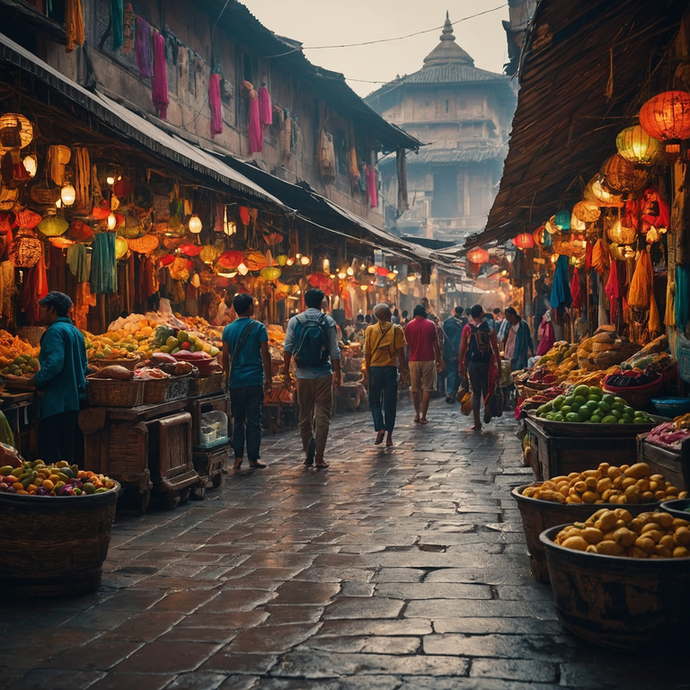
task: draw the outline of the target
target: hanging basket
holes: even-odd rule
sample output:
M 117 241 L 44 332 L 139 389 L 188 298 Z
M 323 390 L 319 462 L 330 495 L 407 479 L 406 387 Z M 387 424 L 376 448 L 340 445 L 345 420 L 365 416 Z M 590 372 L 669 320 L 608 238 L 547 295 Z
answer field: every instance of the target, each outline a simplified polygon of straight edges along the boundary
M 137 253 L 144 254 L 149 254 L 157 249 L 159 245 L 159 238 L 152 234 L 146 234 L 139 238 L 126 240 L 129 247 L 129 249 Z
M 30 196 L 33 201 L 40 206 L 45 207 L 54 207 L 56 202 L 60 199 L 60 188 L 49 186 L 48 182 L 44 179 L 33 186 L 30 191 Z

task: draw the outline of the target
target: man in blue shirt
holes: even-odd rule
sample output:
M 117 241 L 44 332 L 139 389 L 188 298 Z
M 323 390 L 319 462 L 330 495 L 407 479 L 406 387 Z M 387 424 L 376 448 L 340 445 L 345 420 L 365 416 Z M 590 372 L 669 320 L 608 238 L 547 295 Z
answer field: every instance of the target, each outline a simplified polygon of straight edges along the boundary
M 306 310 L 290 319 L 288 323 L 284 345 L 284 379 L 287 385 L 291 383 L 290 362 L 293 357 L 296 364 L 295 383 L 299 406 L 299 426 L 304 450 L 306 454 L 305 465 L 315 464 L 317 468 L 325 468 L 329 466 L 323 459 L 329 430 L 334 390 L 338 389 L 341 383 L 340 350 L 338 345 L 335 320 L 321 311 L 325 295 L 320 289 L 310 289 L 305 294 Z
M 260 322 L 252 319 L 254 308 L 253 296 L 246 294 L 236 294 L 233 300 L 233 307 L 239 317 L 225 328 L 222 335 L 223 345 L 222 356 L 224 370 L 228 376 L 228 383 L 233 421 L 234 470 L 239 470 L 243 461 L 246 440 L 247 455 L 250 467 L 259 469 L 267 467 L 264 463 L 259 462 L 264 394 L 271 392 L 272 384 L 271 359 L 268 344 L 268 335 L 266 327 Z
M 73 302 L 66 294 L 53 291 L 38 302 L 42 319 L 47 328 L 41 339 L 39 359 L 40 371 L 32 378 L 37 390 L 44 392 L 40 413 L 38 448 L 39 457 L 47 464 L 63 460 L 73 464 L 75 459 L 75 441 L 80 404 L 86 400 L 86 379 L 87 361 L 84 337 L 67 315 Z
M 456 306 L 452 316 L 444 321 L 443 326 L 443 330 L 445 335 L 443 352 L 443 356 L 447 372 L 447 390 L 446 403 L 453 403 L 460 384 L 460 380 L 458 374 L 458 361 L 462 331 L 467 322 L 464 316 L 462 307 Z

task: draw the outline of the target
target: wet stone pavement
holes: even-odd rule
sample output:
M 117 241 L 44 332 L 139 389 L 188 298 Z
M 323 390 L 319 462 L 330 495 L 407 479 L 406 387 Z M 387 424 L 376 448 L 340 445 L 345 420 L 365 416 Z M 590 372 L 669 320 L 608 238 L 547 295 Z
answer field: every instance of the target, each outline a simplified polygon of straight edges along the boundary
M 689 687 L 677 657 L 630 658 L 581 643 L 558 627 L 549 588 L 531 579 L 519 515 L 508 491 L 530 479 L 531 471 L 523 468 L 514 422 L 506 416 L 475 435 L 457 406 L 434 401 L 426 428 L 413 424 L 410 405 L 400 409 L 395 449 L 374 447 L 371 421 L 367 414 L 343 414 L 334 420 L 328 449 L 329 471 L 303 468 L 296 432 L 265 436 L 262 459 L 271 465 L 267 470 L 227 476 L 222 490 L 207 492 L 206 500 L 168 512 L 152 512 L 142 518 L 117 517 L 101 590 L 85 598 L 25 603 L 2 601 L 0 612 L 0 688 L 15 690 L 249 690 L 402 690 L 600 688 L 656 689 Z

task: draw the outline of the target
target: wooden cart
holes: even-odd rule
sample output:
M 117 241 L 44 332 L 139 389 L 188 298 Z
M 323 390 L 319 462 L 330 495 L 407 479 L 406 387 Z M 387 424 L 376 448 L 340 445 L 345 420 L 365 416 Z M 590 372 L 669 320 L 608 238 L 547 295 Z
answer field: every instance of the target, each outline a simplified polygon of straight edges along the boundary
M 690 485 L 690 439 L 686 439 L 682 444 L 680 450 L 661 447 L 646 440 L 648 434 L 641 434 L 637 437 L 638 447 L 638 461 L 648 463 L 654 473 L 664 474 L 665 479 L 681 490 L 687 490 Z
M 125 508 L 133 503 L 136 511 L 143 514 L 148 507 L 152 489 L 161 499 L 165 507 L 171 509 L 188 499 L 192 487 L 199 485 L 200 480 L 192 462 L 192 416 L 184 410 L 188 400 L 184 399 L 166 403 L 125 408 L 92 407 L 80 413 L 79 424 L 84 434 L 85 466 L 87 470 L 107 474 L 121 483 L 126 492 L 121 504 Z

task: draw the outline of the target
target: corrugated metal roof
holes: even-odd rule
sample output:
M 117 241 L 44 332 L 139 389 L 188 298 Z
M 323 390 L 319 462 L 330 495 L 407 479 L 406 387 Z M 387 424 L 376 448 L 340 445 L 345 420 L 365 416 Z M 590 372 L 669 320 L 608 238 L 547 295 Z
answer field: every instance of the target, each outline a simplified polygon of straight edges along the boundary
M 523 53 L 520 68 L 520 91 L 500 189 L 492 207 L 485 231 L 467 240 L 466 247 L 508 239 L 525 230 L 533 230 L 560 208 L 572 205 L 581 198 L 581 185 L 595 175 L 606 158 L 616 152 L 616 135 L 622 129 L 633 124 L 640 106 L 650 95 L 650 68 L 661 80 L 651 93 L 664 89 L 665 72 L 658 67 L 688 8 L 688 0 L 620 0 L 614 4 L 607 0 L 541 0 L 537 7 Z M 606 96 L 610 86 L 613 95 Z
M 506 148 L 502 147 L 457 149 L 433 148 L 428 147 L 421 150 L 416 154 L 407 154 L 407 166 L 431 164 L 462 164 L 481 163 L 494 160 L 502 160 L 506 154 Z M 395 156 L 391 155 L 384 157 L 380 162 L 380 166 L 395 162 Z

